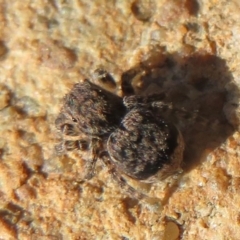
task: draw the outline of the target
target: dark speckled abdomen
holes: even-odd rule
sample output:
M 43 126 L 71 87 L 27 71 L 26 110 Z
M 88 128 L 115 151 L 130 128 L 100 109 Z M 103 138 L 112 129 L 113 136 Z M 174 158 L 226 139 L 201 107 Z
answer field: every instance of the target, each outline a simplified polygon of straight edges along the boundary
M 182 156 L 175 156 L 176 150 L 181 147 L 180 154 L 182 155 L 183 147 L 183 143 L 179 144 L 179 134 L 180 134 L 174 125 L 168 123 L 155 113 L 155 116 L 149 108 L 141 107 L 134 107 L 124 118 L 120 127 L 111 134 L 108 140 L 107 148 L 112 161 L 121 172 L 137 180 L 146 180 L 155 175 L 163 169 L 169 168 L 169 171 L 173 170 L 174 161 L 181 162 Z

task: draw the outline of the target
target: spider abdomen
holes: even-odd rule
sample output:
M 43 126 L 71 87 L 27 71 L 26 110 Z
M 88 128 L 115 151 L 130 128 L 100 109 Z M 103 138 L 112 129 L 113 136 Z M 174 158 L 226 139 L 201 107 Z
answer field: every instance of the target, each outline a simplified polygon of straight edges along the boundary
M 180 134 L 175 126 L 166 122 L 159 116 L 154 116 L 151 110 L 143 107 L 135 107 L 123 118 L 121 126 L 110 135 L 107 145 L 108 152 L 112 161 L 120 171 L 134 179 L 142 180 L 146 180 L 156 174 L 164 168 L 165 169 L 168 165 L 170 169 L 175 161 L 181 162 L 179 158 L 183 158 L 178 153 L 177 161 L 174 156 L 176 150 L 181 146 L 181 155 L 184 147 L 178 141 Z

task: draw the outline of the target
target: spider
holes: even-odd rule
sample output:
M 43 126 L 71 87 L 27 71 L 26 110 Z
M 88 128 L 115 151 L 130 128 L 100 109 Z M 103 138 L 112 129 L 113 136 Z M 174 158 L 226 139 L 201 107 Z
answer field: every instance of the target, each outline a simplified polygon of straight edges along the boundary
M 57 147 L 58 152 L 70 151 L 77 149 L 91 152 L 91 156 L 87 161 L 86 169 L 87 173 L 85 179 L 91 179 L 94 175 L 95 162 L 99 159 L 106 165 L 114 179 L 116 181 L 134 197 L 139 198 L 145 197 L 145 195 L 137 191 L 129 185 L 123 176 L 126 175 L 133 179 L 146 182 L 152 182 L 164 178 L 173 172 L 180 168 L 184 146 L 182 136 L 176 127 L 172 124 L 166 121 L 161 114 L 163 108 L 170 106 L 162 101 L 163 95 L 155 95 L 143 97 L 134 95 L 122 98 L 116 96 L 92 83 L 88 79 L 83 82 L 75 84 L 69 94 L 65 96 L 63 106 L 55 122 L 57 129 L 61 132 L 63 140 Z

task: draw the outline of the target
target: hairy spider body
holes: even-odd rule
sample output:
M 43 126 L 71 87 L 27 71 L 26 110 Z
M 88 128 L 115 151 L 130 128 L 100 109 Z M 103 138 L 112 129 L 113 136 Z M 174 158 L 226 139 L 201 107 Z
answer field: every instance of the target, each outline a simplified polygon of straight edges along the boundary
M 89 157 L 86 161 L 86 179 L 92 178 L 94 174 L 95 163 L 99 158 L 104 163 L 115 180 L 133 196 L 141 199 L 144 195 L 135 191 L 132 187 L 128 185 L 122 174 L 126 175 L 134 179 L 147 182 L 152 182 L 165 177 L 179 168 L 182 160 L 182 155 L 184 147 L 182 135 L 174 125 L 164 120 L 161 114 L 163 108 L 170 108 L 170 105 L 162 102 L 164 95 L 154 95 L 146 97 L 138 96 L 132 96 L 121 98 L 110 93 L 87 80 L 74 85 L 72 89 L 65 97 L 63 105 L 55 123 L 62 136 L 62 141 L 57 147 L 57 151 L 61 153 L 68 151 L 75 150 L 89 151 Z

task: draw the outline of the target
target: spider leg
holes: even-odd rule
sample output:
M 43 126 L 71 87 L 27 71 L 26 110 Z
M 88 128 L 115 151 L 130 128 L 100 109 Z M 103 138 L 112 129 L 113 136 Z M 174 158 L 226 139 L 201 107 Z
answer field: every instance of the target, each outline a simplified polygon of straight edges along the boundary
M 148 198 L 148 196 L 142 193 L 141 193 L 127 183 L 127 182 L 118 172 L 114 166 L 109 159 L 109 158 L 106 152 L 103 152 L 100 157 L 102 161 L 109 170 L 109 172 L 111 175 L 114 181 L 126 192 L 132 197 L 140 200 L 143 199 Z
M 78 141 L 74 140 L 63 140 L 63 141 L 59 143 L 59 144 L 55 146 L 55 149 L 58 154 L 62 154 L 67 152 L 70 151 L 74 151 L 75 149 L 79 149 L 79 145 Z
M 98 157 L 97 155 L 94 155 L 90 161 L 87 161 L 86 168 L 85 166 L 87 174 L 85 175 L 85 179 L 90 180 L 95 174 L 95 168 Z
M 130 110 L 131 109 L 135 107 L 141 107 L 146 106 L 144 107 L 161 108 L 172 108 L 172 105 L 173 104 L 164 102 L 164 94 L 153 94 L 148 96 L 144 96 L 136 95 L 126 96 L 123 98 L 123 102 L 126 108 Z
M 173 108 L 172 103 L 166 103 L 162 101 L 155 101 L 151 102 L 151 107 L 156 108 L 165 108 L 172 109 Z
M 187 110 L 185 108 L 177 106 L 171 102 L 165 100 L 166 95 L 164 93 L 161 93 L 157 94 L 151 94 L 146 96 L 136 95 L 126 96 L 123 98 L 123 102 L 125 106 L 128 110 L 139 107 L 145 107 L 155 111 L 157 111 L 163 116 L 169 120 L 169 119 L 174 122 L 179 126 L 183 126 L 182 122 L 186 123 L 191 124 L 198 118 L 200 122 L 202 122 L 203 125 L 207 122 L 205 118 L 200 116 L 199 111 L 195 109 Z
M 96 163 L 99 157 L 99 146 L 100 142 L 99 139 L 92 138 L 91 141 L 90 150 L 91 148 L 91 155 L 92 155 L 91 159 L 88 160 L 85 168 L 87 173 L 85 176 L 86 179 L 88 180 L 92 178 L 95 174 L 95 169 Z

